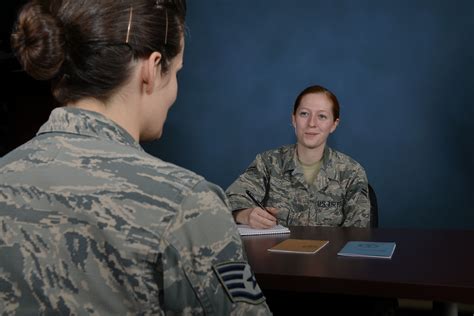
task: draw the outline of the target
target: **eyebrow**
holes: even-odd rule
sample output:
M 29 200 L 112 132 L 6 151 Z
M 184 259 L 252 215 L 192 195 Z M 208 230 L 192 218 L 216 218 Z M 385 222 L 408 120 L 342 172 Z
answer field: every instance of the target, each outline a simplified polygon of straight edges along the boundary
M 311 109 L 307 107 L 303 106 L 299 106 L 301 107 L 298 107 L 297 111 L 304 110 L 311 111 Z M 331 112 L 331 110 L 328 110 L 323 109 L 319 110 L 316 110 L 316 112 Z

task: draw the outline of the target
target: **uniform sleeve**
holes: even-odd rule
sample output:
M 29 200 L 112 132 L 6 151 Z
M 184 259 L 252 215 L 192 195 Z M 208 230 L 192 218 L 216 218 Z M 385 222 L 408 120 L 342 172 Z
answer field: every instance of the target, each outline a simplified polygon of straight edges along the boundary
M 203 180 L 185 195 L 175 220 L 170 225 L 164 238 L 167 244 L 162 260 L 163 270 L 163 301 L 166 308 L 179 314 L 231 315 L 235 313 L 241 315 L 271 315 L 262 292 L 256 281 L 252 271 L 244 258 L 242 243 L 232 216 L 227 204 L 224 192 L 218 187 Z M 187 306 L 184 311 L 180 308 Z
M 257 155 L 255 159 L 248 167 L 243 174 L 242 174 L 227 188 L 226 193 L 230 203 L 231 210 L 234 211 L 247 208 L 254 207 L 254 203 L 248 198 L 245 191 L 248 190 L 253 193 L 257 200 L 264 200 L 267 193 L 266 190 L 265 183 L 268 182 L 268 177 L 263 159 L 261 155 Z
M 368 194 L 368 180 L 364 169 L 359 165 L 358 165 L 347 185 L 344 209 L 345 219 L 342 226 L 349 227 L 369 227 L 370 219 L 370 202 Z

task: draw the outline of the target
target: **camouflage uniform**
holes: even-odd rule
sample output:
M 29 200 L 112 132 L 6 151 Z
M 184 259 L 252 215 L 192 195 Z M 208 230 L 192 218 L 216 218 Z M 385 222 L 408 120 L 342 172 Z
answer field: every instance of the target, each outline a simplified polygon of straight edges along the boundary
M 256 207 L 245 193 L 246 189 L 254 193 L 255 197 L 262 200 L 264 206 L 279 208 L 278 219 L 283 225 L 345 226 L 368 227 L 370 219 L 370 202 L 368 196 L 368 181 L 364 170 L 361 165 L 349 157 L 326 146 L 323 156 L 323 162 L 313 185 L 307 185 L 301 166 L 295 159 L 296 145 L 288 145 L 259 154 L 253 162 L 247 169 L 226 191 L 233 210 Z
M 241 241 L 229 210 L 224 191 L 194 173 L 148 155 L 126 131 L 98 113 L 71 108 L 58 108 L 53 111 L 48 122 L 43 125 L 35 138 L 0 159 L 0 310 L 3 315 L 71 314 L 78 315 L 146 315 L 150 314 L 189 315 L 269 314 L 268 306 L 244 257 Z

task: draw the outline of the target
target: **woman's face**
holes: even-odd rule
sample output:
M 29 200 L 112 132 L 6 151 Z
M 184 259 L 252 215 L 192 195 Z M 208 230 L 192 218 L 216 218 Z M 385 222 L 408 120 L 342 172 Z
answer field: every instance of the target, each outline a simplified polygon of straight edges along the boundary
M 298 144 L 309 149 L 324 148 L 328 137 L 336 128 L 339 122 L 339 119 L 334 119 L 331 100 L 324 93 L 310 93 L 303 96 L 295 114 L 292 115 L 292 121 L 297 139 Z

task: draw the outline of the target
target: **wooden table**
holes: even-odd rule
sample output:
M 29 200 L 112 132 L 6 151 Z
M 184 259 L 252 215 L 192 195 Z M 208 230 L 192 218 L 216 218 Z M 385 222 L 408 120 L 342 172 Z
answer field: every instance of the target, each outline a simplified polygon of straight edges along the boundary
M 242 237 L 250 264 L 262 289 L 344 294 L 429 300 L 443 302 L 440 306 L 446 310 L 445 314 L 457 315 L 457 303 L 474 304 L 474 231 L 449 230 L 377 229 L 318 227 L 290 227 L 291 234 L 250 236 Z M 337 253 L 349 240 L 380 241 L 396 241 L 396 249 L 391 259 L 338 257 Z M 286 238 L 329 240 L 329 244 L 315 254 L 303 254 L 273 253 L 266 250 Z

